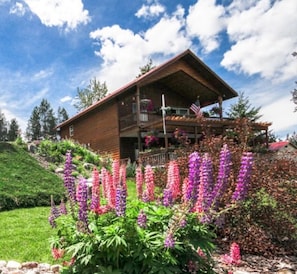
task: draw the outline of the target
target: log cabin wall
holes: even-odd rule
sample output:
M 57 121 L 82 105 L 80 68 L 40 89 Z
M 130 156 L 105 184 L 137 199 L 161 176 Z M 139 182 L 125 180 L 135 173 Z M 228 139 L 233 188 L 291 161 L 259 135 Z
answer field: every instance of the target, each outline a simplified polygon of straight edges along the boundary
M 120 159 L 120 142 L 119 137 L 118 118 L 117 103 L 110 103 L 99 109 L 95 109 L 89 113 L 83 116 L 66 126 L 61 129 L 61 137 L 66 138 L 73 139 L 81 144 L 88 146 L 93 150 L 99 153 L 107 154 L 111 155 L 115 159 Z M 73 127 L 73 134 L 71 137 L 69 134 L 69 128 Z

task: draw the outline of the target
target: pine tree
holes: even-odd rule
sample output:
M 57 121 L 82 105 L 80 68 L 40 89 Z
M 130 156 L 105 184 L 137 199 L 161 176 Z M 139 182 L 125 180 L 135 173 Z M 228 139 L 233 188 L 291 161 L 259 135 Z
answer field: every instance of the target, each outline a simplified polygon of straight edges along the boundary
M 41 128 L 41 137 L 47 138 L 52 136 L 55 135 L 54 127 L 56 126 L 56 120 L 53 109 L 51 107 L 50 103 L 45 99 L 43 99 L 39 107 L 39 116 Z
M 59 123 L 59 124 L 69 119 L 68 113 L 67 113 L 66 109 L 62 107 L 58 107 L 58 112 L 57 123 Z
M 14 118 L 13 118 L 10 123 L 9 125 L 8 136 L 8 141 L 15 141 L 17 138 L 19 134 L 20 129 L 16 119 Z
M 3 114 L 0 110 L 0 141 L 6 141 L 7 139 L 7 128 L 8 124 L 5 117 L 4 112 Z
M 54 128 L 56 127 L 57 123 L 57 118 L 55 116 L 54 112 L 52 108 L 51 108 L 48 110 L 46 122 L 47 126 L 47 132 L 44 136 L 44 137 L 48 137 L 45 135 L 49 135 L 47 136 L 51 137 L 55 136 L 56 132 Z
M 244 93 L 240 93 L 238 99 L 238 100 L 235 104 L 231 105 L 229 111 L 225 113 L 229 118 L 236 119 L 246 118 L 250 121 L 252 122 L 256 122 L 258 120 L 263 116 L 259 114 L 259 112 L 261 108 L 259 106 L 258 108 L 252 107 L 250 103 L 248 98 L 244 96 Z
M 30 118 L 28 122 L 28 125 L 26 131 L 27 138 L 30 140 L 38 140 L 41 136 L 41 126 L 40 121 L 39 108 L 36 106 L 33 110 Z

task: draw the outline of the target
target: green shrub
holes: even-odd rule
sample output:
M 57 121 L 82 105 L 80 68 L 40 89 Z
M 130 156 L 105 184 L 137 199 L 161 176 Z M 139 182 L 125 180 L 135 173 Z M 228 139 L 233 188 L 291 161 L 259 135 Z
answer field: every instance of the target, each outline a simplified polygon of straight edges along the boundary
M 189 273 L 189 267 L 195 268 L 197 272 L 192 273 L 214 273 L 212 270 L 212 262 L 210 254 L 214 247 L 212 243 L 214 234 L 208 230 L 206 226 L 200 223 L 197 218 L 196 214 L 185 214 L 185 210 L 179 205 L 171 208 L 162 206 L 154 203 L 144 203 L 137 200 L 128 202 L 125 216 L 119 217 L 113 212 L 109 212 L 101 215 L 89 214 L 89 232 L 79 229 L 77 220 L 67 216 L 62 216 L 57 219 L 57 235 L 60 236 L 52 241 L 52 246 L 56 248 L 64 249 L 75 258 L 75 263 L 61 273 L 125 273 L 129 274 L 152 273 Z M 170 248 L 163 245 L 169 229 L 174 229 L 175 241 L 174 247 Z M 138 216 L 142 209 L 147 217 L 146 228 L 141 227 L 137 224 L 138 220 Z M 182 216 L 185 217 L 185 226 L 176 226 L 173 222 Z M 205 257 L 200 256 L 196 251 L 202 249 Z

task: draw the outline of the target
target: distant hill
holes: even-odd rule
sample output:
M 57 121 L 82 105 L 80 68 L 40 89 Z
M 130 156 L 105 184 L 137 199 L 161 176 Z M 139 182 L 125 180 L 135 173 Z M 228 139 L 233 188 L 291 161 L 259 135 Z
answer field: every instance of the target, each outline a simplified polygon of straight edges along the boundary
M 50 197 L 52 194 L 58 204 L 63 197 L 64 193 L 63 180 L 57 175 L 41 166 L 38 161 L 27 152 L 27 150 L 13 143 L 0 142 L 0 211 L 8 210 L 16 208 L 23 208 L 41 206 L 46 206 L 50 205 Z

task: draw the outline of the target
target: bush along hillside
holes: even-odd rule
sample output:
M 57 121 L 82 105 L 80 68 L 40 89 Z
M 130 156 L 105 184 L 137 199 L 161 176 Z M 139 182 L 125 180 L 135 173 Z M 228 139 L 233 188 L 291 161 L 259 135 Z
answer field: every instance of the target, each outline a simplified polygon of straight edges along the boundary
M 216 226 L 215 231 L 217 235 L 217 241 L 221 247 L 228 249 L 232 242 L 239 243 L 242 253 L 270 256 L 285 254 L 297 255 L 297 169 L 296 160 L 292 157 L 277 158 L 273 157 L 273 152 L 267 152 L 260 153 L 253 153 L 253 164 L 248 176 L 249 181 L 249 185 L 241 185 L 244 189 L 246 198 L 231 210 L 220 212 L 220 225 Z M 219 137 L 206 136 L 199 146 L 198 151 L 200 155 L 207 153 L 212 161 L 212 165 L 210 168 L 212 185 L 220 179 L 221 171 L 223 175 L 228 170 L 221 170 L 221 165 L 224 159 L 221 149 L 224 144 L 228 143 L 228 146 L 232 160 L 229 167 L 229 175 L 225 182 L 226 188 L 224 194 L 220 196 L 216 204 L 217 208 L 223 208 L 223 205 L 231 202 L 231 194 L 234 190 L 238 181 L 244 179 L 237 176 L 242 168 L 241 158 L 243 151 L 252 150 L 243 142 L 239 143 L 235 143 L 225 138 Z M 181 181 L 188 176 L 188 157 L 189 153 L 182 150 L 178 152 L 178 156 L 177 162 L 180 168 Z M 159 169 L 155 171 L 156 173 L 156 185 L 163 187 L 167 176 L 166 170 Z
M 40 156 L 49 163 L 49 169 L 54 171 L 58 168 L 63 169 L 67 152 L 71 151 L 73 158 L 73 165 L 75 168 L 72 175 L 77 178 L 79 175 L 88 178 L 90 177 L 93 169 L 95 167 L 99 169 L 104 166 L 104 167 L 109 169 L 111 166 L 111 158 L 107 155 L 100 155 L 72 140 L 69 139 L 56 142 L 49 140 L 44 140 L 39 142 L 36 149 L 33 149 L 35 153 Z
M 52 172 L 48 171 L 41 167 L 36 159 L 30 156 L 26 150 L 23 147 L 13 143 L 1 142 L 0 147 L 0 211 L 8 210 L 16 208 L 23 208 L 39 206 L 46 206 L 50 205 L 50 197 L 52 194 L 57 202 L 62 199 L 64 195 L 63 190 L 63 180 Z

